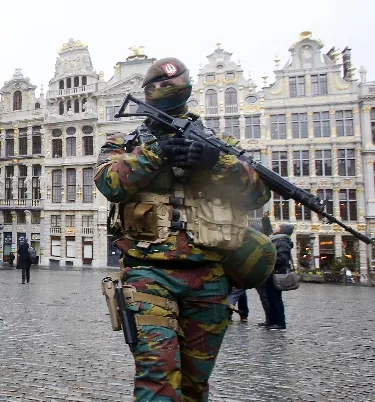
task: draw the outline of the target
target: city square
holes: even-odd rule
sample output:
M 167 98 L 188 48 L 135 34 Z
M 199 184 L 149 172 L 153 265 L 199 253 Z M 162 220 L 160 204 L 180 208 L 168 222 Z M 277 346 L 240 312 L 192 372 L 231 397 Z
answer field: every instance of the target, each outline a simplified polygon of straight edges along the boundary
M 249 401 L 272 402 L 306 401 L 311 402 L 351 401 L 366 402 L 374 401 L 375 387 L 375 375 L 373 369 L 375 361 L 374 287 L 308 284 L 303 283 L 299 290 L 285 293 L 287 332 L 275 333 L 258 327 L 257 323 L 264 319 L 263 312 L 255 289 L 248 291 L 250 314 L 249 323 L 240 323 L 236 313 L 225 337 L 210 384 L 210 401 L 245 402 Z M 127 402 L 132 400 L 133 358 L 125 344 L 122 332 L 112 331 L 105 301 L 100 288 L 101 279 L 108 275 L 116 275 L 116 270 L 32 269 L 30 284 L 21 285 L 20 271 L 0 269 L 0 292 L 2 299 L 0 310 L 0 401 L 40 401 L 57 402 L 68 401 L 85 402 L 94 401 Z

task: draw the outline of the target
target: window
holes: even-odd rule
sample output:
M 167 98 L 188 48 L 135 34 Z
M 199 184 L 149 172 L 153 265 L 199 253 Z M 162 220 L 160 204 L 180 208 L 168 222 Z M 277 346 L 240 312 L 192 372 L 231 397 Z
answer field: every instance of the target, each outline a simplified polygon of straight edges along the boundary
M 71 78 L 67 78 L 67 88 L 71 88 Z
M 22 92 L 18 90 L 19 91 L 15 91 L 13 95 L 13 109 L 14 111 L 21 110 L 22 108 Z
M 31 214 L 31 224 L 40 224 L 40 220 L 41 212 L 39 211 L 32 211 Z
M 312 75 L 311 77 L 312 91 L 312 95 L 323 95 L 328 94 L 327 78 L 327 74 L 319 74 L 317 75 Z
M 341 189 L 339 193 L 340 211 L 340 215 L 342 220 L 349 221 L 357 221 L 357 210 L 356 189 Z
M 87 85 L 87 76 L 82 76 L 82 86 Z
M 84 203 L 88 203 L 93 202 L 93 196 L 92 192 L 93 188 L 93 169 L 91 168 L 84 168 L 83 171 L 83 201 Z
M 75 238 L 73 237 L 66 237 L 66 257 L 69 258 L 75 258 L 76 256 L 76 252 L 75 254 L 76 249 L 75 244 Z
M 234 80 L 235 78 L 235 74 L 232 72 L 227 72 L 225 75 L 225 79 L 228 80 Z
M 354 135 L 353 124 L 353 115 L 351 110 L 346 110 L 344 111 L 336 111 L 335 115 L 336 119 L 336 128 L 337 136 L 352 136 Z
M 78 113 L 80 112 L 79 107 L 80 106 L 79 101 L 77 98 L 75 101 L 74 99 L 74 113 Z
M 61 227 L 61 215 L 51 215 L 51 227 Z
M 69 156 L 76 156 L 76 137 L 67 137 L 66 140 L 66 155 Z
M 34 106 L 35 108 L 36 109 L 40 109 L 40 103 L 38 102 L 36 102 Z
M 332 165 L 331 150 L 316 150 L 315 153 L 315 165 L 316 175 L 319 176 L 332 176 Z
M 121 119 L 122 118 L 118 118 L 114 117 L 118 110 L 119 110 L 120 106 L 107 106 L 106 109 L 106 121 L 120 121 Z
M 60 257 L 61 255 L 61 239 L 59 238 L 52 238 L 51 236 L 51 256 L 56 257 Z
M 32 154 L 41 154 L 41 144 L 42 146 L 41 137 L 41 126 L 33 126 L 32 129 Z
M 12 215 L 11 211 L 9 211 L 5 210 L 4 213 L 4 224 L 12 224 Z
M 17 216 L 17 223 L 20 224 L 25 224 L 26 222 L 26 216 L 24 211 L 18 211 L 16 212 Z
M 67 192 L 67 196 L 66 201 L 69 202 L 75 202 L 76 200 L 76 170 L 74 169 L 70 169 L 70 168 L 66 170 Z
M 207 75 L 206 76 L 206 82 L 214 82 L 215 80 L 215 75 L 211 74 Z
M 307 220 L 311 220 L 311 210 L 300 203 L 299 204 L 296 200 L 295 205 L 295 212 L 296 220 L 301 220 L 303 221 Z M 310 193 L 310 191 L 309 189 L 305 189 L 306 192 Z
M 14 156 L 14 139 L 12 138 L 6 138 L 5 141 L 5 156 Z
M 326 201 L 327 201 L 326 208 L 325 207 L 326 212 L 332 215 L 333 215 L 333 190 L 331 189 L 318 189 L 317 191 L 317 195 L 321 200 Z
M 237 117 L 226 117 L 225 120 L 225 133 L 228 135 L 230 135 L 236 138 L 240 138 L 240 133 L 239 118 Z
M 69 227 L 75 227 L 75 215 L 67 215 L 65 216 L 66 226 Z
M 86 135 L 94 133 L 93 132 L 93 127 L 89 125 L 86 125 L 82 127 L 82 133 Z
M 83 136 L 83 155 L 93 155 L 93 136 Z
M 293 97 L 305 96 L 305 77 L 303 76 L 300 76 L 296 77 L 289 77 L 289 86 L 290 96 Z
M 287 151 L 274 151 L 276 152 L 272 152 L 272 170 L 282 176 L 287 177 L 288 175 L 288 166 L 287 155 Z
M 289 220 L 289 200 L 284 200 L 282 197 L 275 193 L 273 193 L 274 195 L 274 215 L 276 220 Z
M 247 154 L 250 156 L 256 161 L 260 162 L 261 160 L 261 151 L 257 150 L 247 150 Z
M 64 102 L 59 102 L 59 115 L 63 115 L 64 113 Z
M 78 87 L 79 85 L 79 77 L 75 76 L 77 77 L 74 77 L 74 87 Z
M 253 116 L 249 117 L 245 117 L 245 138 L 254 139 L 260 138 L 260 116 Z
M 205 98 L 205 102 L 206 114 L 209 115 L 217 115 L 218 113 L 218 105 L 217 94 L 215 90 L 211 89 L 210 89 L 206 91 Z
M 215 132 L 219 132 L 220 130 L 220 123 L 219 118 L 205 118 L 205 122 L 206 126 L 215 130 Z
M 286 139 L 286 130 L 285 115 L 281 114 L 277 115 L 272 115 L 270 116 L 270 120 L 271 126 L 270 124 L 271 130 L 271 139 Z
M 237 97 L 237 93 L 235 89 L 233 88 L 227 88 L 225 92 L 225 113 L 228 114 L 237 114 L 238 112 Z
M 13 199 L 12 187 L 12 183 L 14 175 L 14 166 L 6 166 L 5 169 L 5 197 L 8 201 L 9 200 Z
M 87 100 L 86 98 L 83 98 L 81 102 L 82 107 L 82 111 L 85 111 L 86 110 L 86 106 Z
M 60 80 L 59 83 L 59 89 L 64 89 L 64 80 Z
M 55 203 L 60 203 L 62 200 L 62 170 L 52 170 L 52 202 Z
M 304 150 L 302 151 L 293 151 L 293 164 L 294 176 L 309 176 L 309 152 L 308 150 Z
M 53 139 L 52 140 L 52 157 L 54 158 L 58 158 L 62 157 L 62 140 L 60 139 L 55 139 L 57 138 Z
M 91 215 L 84 216 L 86 215 L 82 216 L 82 227 L 88 228 L 92 228 L 93 226 L 93 216 Z
M 293 138 L 307 138 L 308 136 L 307 123 L 307 114 L 305 113 L 292 113 L 292 134 Z
M 40 187 L 41 167 L 41 165 L 32 165 L 32 199 L 39 199 L 41 198 Z
M 329 112 L 315 112 L 314 111 L 313 116 L 314 137 L 330 137 L 330 125 Z
M 338 159 L 338 172 L 339 176 L 355 176 L 355 150 L 353 149 L 339 149 L 337 153 Z
M 19 139 L 19 155 L 27 155 L 27 137 L 25 136 L 20 136 Z
M 372 143 L 375 144 L 375 108 L 371 108 L 370 116 L 371 128 L 372 139 Z
M 25 180 L 27 176 L 27 166 L 23 165 L 19 165 L 18 185 L 18 199 L 26 199 L 26 195 L 27 187 L 25 181 Z
M 71 111 L 71 102 L 69 99 L 67 102 L 67 111 Z
M 52 130 L 52 136 L 55 137 L 60 137 L 62 134 L 62 130 L 60 129 L 56 129 L 58 128 Z

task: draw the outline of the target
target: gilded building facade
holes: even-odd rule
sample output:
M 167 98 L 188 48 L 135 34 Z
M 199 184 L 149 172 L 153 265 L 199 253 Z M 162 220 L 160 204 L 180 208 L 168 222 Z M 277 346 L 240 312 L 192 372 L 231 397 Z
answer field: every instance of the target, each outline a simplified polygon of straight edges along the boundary
M 138 98 L 143 99 L 142 80 L 153 60 L 145 55 L 142 47 L 132 48 L 128 58 L 115 64 L 113 76 L 106 82 L 103 73 L 94 71 L 87 46 L 78 41 L 70 40 L 59 50 L 54 77 L 50 80 L 48 92 L 35 99 L 35 88 L 17 69 L 11 80 L 5 83 L 1 91 L 0 133 L 1 137 L 0 206 L 0 220 L 2 227 L 0 250 L 2 260 L 6 261 L 11 249 L 15 250 L 20 234 L 25 234 L 36 248 L 42 264 L 68 265 L 97 267 L 117 264 L 118 252 L 106 227 L 109 204 L 97 191 L 92 181 L 94 166 L 101 146 L 110 134 L 132 131 L 142 121 L 135 117 L 114 118 L 125 93 L 130 92 Z M 333 47 L 327 54 L 322 53 L 323 43 L 313 38 L 310 32 L 303 32 L 298 41 L 290 47 L 290 58 L 281 69 L 275 58 L 274 82 L 268 84 L 268 77 L 263 77 L 263 86 L 259 90 L 252 79 L 220 44 L 207 58 L 209 62 L 200 68 L 188 107 L 202 116 L 208 126 L 237 137 L 254 158 L 300 187 L 317 194 L 327 201 L 327 211 L 359 231 L 375 236 L 375 190 L 374 186 L 375 136 L 375 83 L 367 83 L 364 67 L 359 70 L 360 80 L 355 79 L 350 48 L 340 52 Z M 292 222 L 296 229 L 293 236 L 295 259 L 300 265 L 321 269 L 327 267 L 344 252 L 362 272 L 366 273 L 369 254 L 365 246 L 338 226 L 331 224 L 301 205 L 273 194 L 269 203 L 261 210 L 251 212 L 253 220 L 259 219 L 265 210 L 270 211 L 272 223 Z M 135 111 L 135 105 L 129 104 L 129 111 Z

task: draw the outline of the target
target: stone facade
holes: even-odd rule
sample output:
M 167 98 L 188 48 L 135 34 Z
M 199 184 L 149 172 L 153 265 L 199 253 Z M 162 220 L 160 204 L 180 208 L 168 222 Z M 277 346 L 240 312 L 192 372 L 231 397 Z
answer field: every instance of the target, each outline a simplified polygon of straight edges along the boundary
M 127 91 L 140 99 L 144 97 L 141 85 L 145 73 L 154 60 L 147 57 L 141 47 L 131 49 L 131 55 L 124 61 L 115 64 L 113 77 L 106 82 L 103 74 L 94 72 L 87 46 L 78 41 L 70 40 L 60 49 L 55 68 L 55 76 L 50 80 L 46 100 L 42 92 L 39 99 L 35 99 L 35 88 L 17 69 L 12 79 L 3 85 L 0 118 L 1 140 L 0 208 L 3 225 L 0 254 L 5 261 L 11 248 L 15 249 L 18 235 L 23 232 L 34 241 L 43 264 L 103 266 L 116 263 L 118 255 L 106 228 L 108 203 L 96 190 L 92 183 L 92 174 L 98 153 L 107 136 L 117 132 L 129 132 L 142 121 L 133 117 L 115 119 L 115 115 Z M 254 158 L 295 184 L 328 200 L 327 210 L 358 231 L 375 236 L 374 154 L 375 150 L 375 83 L 367 83 L 365 70 L 361 67 L 359 83 L 354 77 L 350 49 L 346 48 L 341 54 L 334 47 L 326 54 L 322 53 L 323 42 L 313 38 L 310 32 L 303 32 L 297 42 L 290 47 L 291 59 L 280 69 L 279 60 L 275 59 L 275 81 L 269 85 L 267 77 L 263 77 L 263 86 L 259 91 L 250 76 L 246 77 L 242 68 L 220 44 L 208 57 L 208 63 L 200 68 L 189 104 L 191 111 L 200 114 L 208 126 L 231 134 L 240 139 L 242 146 L 251 152 Z M 271 201 L 260 211 L 252 211 L 252 219 L 259 219 L 265 210 L 270 211 L 272 224 L 288 221 L 295 225 L 294 244 L 295 261 L 320 270 L 345 252 L 366 275 L 369 249 L 335 224 L 331 224 L 292 200 L 285 200 L 273 193 Z M 19 151 L 23 136 L 27 137 L 27 157 L 20 158 Z M 40 136 L 40 154 L 33 152 L 32 145 L 37 144 L 36 135 Z M 41 169 L 37 178 L 33 176 L 33 166 L 39 164 Z M 17 219 L 22 211 L 26 211 L 25 219 Z M 20 176 L 25 170 L 22 164 L 27 165 L 27 176 Z M 130 104 L 128 111 L 135 111 L 135 105 Z M 22 96 L 22 104 L 19 108 L 19 90 Z M 10 153 L 13 140 L 14 151 Z

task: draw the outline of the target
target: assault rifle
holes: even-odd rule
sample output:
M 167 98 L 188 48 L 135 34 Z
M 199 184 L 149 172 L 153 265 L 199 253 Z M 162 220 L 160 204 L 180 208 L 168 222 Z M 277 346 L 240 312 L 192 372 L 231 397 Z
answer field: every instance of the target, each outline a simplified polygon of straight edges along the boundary
M 309 193 L 304 190 L 297 187 L 276 173 L 268 169 L 258 162 L 245 150 L 239 150 L 219 139 L 214 134 L 210 135 L 203 131 L 201 124 L 190 119 L 175 118 L 160 110 L 134 97 L 130 94 L 127 94 L 119 110 L 115 115 L 116 118 L 122 117 L 133 116 L 146 117 L 158 122 L 172 129 L 179 136 L 189 139 L 208 142 L 212 146 L 218 149 L 223 153 L 229 155 L 233 155 L 253 168 L 270 189 L 287 200 L 292 199 L 305 206 L 328 220 L 329 222 L 337 224 L 368 245 L 374 240 L 346 225 L 335 217 L 324 210 L 327 202 L 322 200 L 315 195 Z M 135 113 L 124 113 L 129 102 L 133 102 L 139 106 Z

